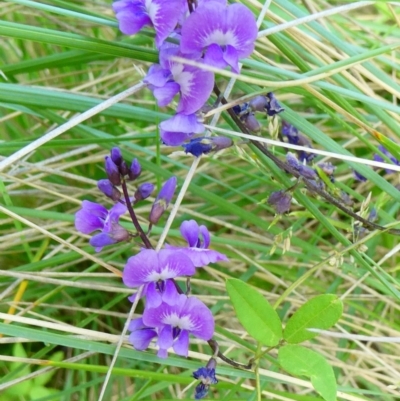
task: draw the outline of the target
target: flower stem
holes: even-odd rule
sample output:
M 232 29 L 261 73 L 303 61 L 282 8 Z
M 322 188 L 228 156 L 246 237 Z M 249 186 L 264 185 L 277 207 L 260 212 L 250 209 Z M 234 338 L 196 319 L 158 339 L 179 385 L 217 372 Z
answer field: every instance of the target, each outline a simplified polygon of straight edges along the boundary
M 148 238 L 139 223 L 133 208 L 131 204 L 127 187 L 126 182 L 123 178 L 122 181 L 121 186 L 122 188 L 126 205 L 130 215 L 132 222 L 136 229 L 140 237 L 144 244 L 147 249 L 153 249 L 153 248 Z

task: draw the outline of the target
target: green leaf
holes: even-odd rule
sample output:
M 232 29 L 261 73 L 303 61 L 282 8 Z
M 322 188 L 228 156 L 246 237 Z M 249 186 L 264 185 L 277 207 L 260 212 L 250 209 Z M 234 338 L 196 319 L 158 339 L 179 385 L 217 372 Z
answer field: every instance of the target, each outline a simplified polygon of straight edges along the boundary
M 226 285 L 228 293 L 237 315 L 240 322 L 246 330 L 251 336 L 262 344 L 268 346 L 274 346 L 278 344 L 282 337 L 282 329 L 281 322 L 277 313 L 263 296 L 249 285 L 238 279 L 228 279 Z
M 334 325 L 339 319 L 343 311 L 343 305 L 340 299 L 338 299 L 336 295 L 330 294 L 324 294 L 312 298 L 299 308 L 291 317 L 288 321 L 284 330 L 283 336 L 286 341 L 293 344 L 299 343 L 313 338 L 319 334 L 317 333 L 309 331 L 308 328 L 328 329 Z
M 292 375 L 301 376 L 305 376 L 311 379 L 312 384 L 317 393 L 321 395 L 326 401 L 336 401 L 336 394 L 337 388 L 335 376 L 332 368 L 323 356 L 316 352 L 298 345 L 290 345 L 282 346 L 279 350 L 278 357 L 278 361 L 283 369 Z

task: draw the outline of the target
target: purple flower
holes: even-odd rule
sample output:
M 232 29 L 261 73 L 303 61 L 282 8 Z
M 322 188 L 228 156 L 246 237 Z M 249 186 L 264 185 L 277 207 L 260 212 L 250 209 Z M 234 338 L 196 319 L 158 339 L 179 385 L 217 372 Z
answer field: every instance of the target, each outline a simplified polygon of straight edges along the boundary
M 174 194 L 176 187 L 177 183 L 177 179 L 174 175 L 164 183 L 153 205 L 149 215 L 149 220 L 151 224 L 156 224 L 160 218 L 167 208 Z
M 243 5 L 238 3 L 227 6 L 219 1 L 208 1 L 200 4 L 198 8 L 187 18 L 182 27 L 182 37 L 180 45 L 180 49 L 182 53 L 192 55 L 194 54 L 198 56 L 205 52 L 204 59 L 206 63 L 219 68 L 223 68 L 229 65 L 235 73 L 239 72 L 238 60 L 249 56 L 254 51 L 254 44 L 257 37 L 257 27 L 255 18 L 253 14 L 248 8 Z
M 169 146 L 180 146 L 184 142 L 190 139 L 191 136 L 204 132 L 205 128 L 203 124 L 198 121 L 198 117 L 194 114 L 186 115 L 181 113 L 177 113 L 176 115 L 169 119 L 164 121 L 160 124 L 160 135 L 163 143 Z
M 386 156 L 396 165 L 399 166 L 400 164 L 399 160 L 396 159 L 386 148 L 381 145 L 379 145 L 378 149 Z M 374 154 L 373 158 L 375 161 L 382 162 L 387 162 L 378 154 Z M 388 174 L 394 173 L 394 171 L 390 169 L 385 169 L 385 172 Z
M 121 0 L 113 3 L 113 8 L 119 23 L 119 28 L 125 35 L 132 35 L 137 33 L 145 26 L 153 26 L 156 33 L 156 46 L 159 48 L 167 37 L 170 35 L 176 26 L 182 10 L 184 6 L 183 0 Z
M 142 351 L 148 348 L 150 343 L 153 338 L 157 337 L 157 332 L 154 328 L 148 327 L 144 324 L 142 318 L 138 318 L 131 321 L 128 329 L 132 332 L 129 337 L 129 340 L 135 349 Z
M 281 191 L 272 192 L 267 201 L 268 203 L 269 204 L 275 208 L 277 214 L 283 214 L 289 211 L 290 209 L 292 197 L 291 194 L 283 190 L 279 190 Z
M 201 399 L 205 397 L 208 393 L 210 385 L 217 384 L 218 381 L 215 375 L 216 361 L 214 358 L 211 358 L 205 367 L 200 367 L 197 371 L 193 372 L 193 377 L 201 382 L 196 386 L 195 393 L 195 399 Z
M 159 348 L 158 356 L 163 358 L 167 357 L 169 348 L 172 346 L 176 354 L 187 357 L 189 344 L 189 335 L 191 334 L 198 338 L 207 341 L 212 338 L 214 331 L 214 320 L 211 312 L 204 303 L 194 297 L 188 297 L 182 294 L 178 298 L 178 302 L 173 305 L 170 305 L 164 302 L 155 308 L 146 308 L 143 314 L 143 322 L 146 326 L 156 328 L 158 332 L 158 339 L 157 344 Z
M 294 154 L 288 152 L 286 156 L 287 163 L 293 168 L 297 171 L 299 172 L 299 174 L 305 178 L 309 179 L 314 180 L 318 177 L 318 175 L 315 170 L 307 166 L 300 163 L 297 159 Z
M 271 91 L 264 96 L 262 95 L 257 96 L 250 100 L 249 104 L 249 108 L 253 111 L 265 111 L 268 116 L 273 116 L 280 113 L 284 111 L 284 109 L 279 103 L 275 96 Z
M 97 234 L 90 239 L 90 244 L 95 247 L 96 252 L 101 251 L 102 247 L 119 242 L 126 241 L 129 239 L 129 234 L 127 230 L 120 226 L 119 221 L 120 216 L 128 210 L 125 205 L 118 203 L 112 207 L 109 212 L 104 206 L 99 204 L 85 200 L 82 203 L 82 208 L 75 214 L 75 226 L 77 230 L 85 234 L 89 234 L 100 229 L 101 233 Z
M 189 143 L 182 145 L 186 153 L 190 153 L 195 156 L 198 157 L 204 154 L 210 153 L 212 151 L 216 151 L 227 148 L 232 146 L 233 142 L 230 138 L 217 136 L 215 137 L 201 137 L 192 139 Z
M 195 267 L 189 257 L 182 252 L 173 252 L 164 249 L 158 252 L 150 249 L 142 249 L 138 254 L 128 259 L 123 272 L 123 281 L 126 286 L 132 288 L 138 287 L 143 285 L 145 286 L 142 293 L 146 298 L 146 307 L 157 307 L 163 301 L 167 303 L 172 303 L 176 302 L 178 294 L 175 285 L 172 280 L 179 276 L 192 276 L 195 272 Z M 130 300 L 134 300 L 135 297 Z
M 169 47 L 160 51 L 160 64 L 153 65 L 144 79 L 144 82 L 149 84 L 149 86 L 157 100 L 160 107 L 168 105 L 176 94 L 180 92 L 180 99 L 177 106 L 177 112 L 188 115 L 196 112 L 203 106 L 209 97 L 212 91 L 214 83 L 214 74 L 210 72 L 191 66 L 187 66 L 170 60 L 172 56 L 183 56 L 179 52 L 178 48 Z
M 154 189 L 154 185 L 151 183 L 146 182 L 146 183 L 141 184 L 137 189 L 134 196 L 136 202 L 143 200 L 149 197 L 153 191 Z
M 119 170 L 117 166 L 109 156 L 105 156 L 105 170 L 108 178 L 110 182 L 114 185 L 120 185 L 121 183 L 121 178 Z
M 310 140 L 303 135 L 298 132 L 297 128 L 285 121 L 282 121 L 282 135 L 287 137 L 288 143 L 301 146 L 312 148 Z M 303 151 L 296 151 L 299 158 L 300 162 L 306 161 L 309 162 L 314 159 L 316 155 L 312 153 L 310 153 Z
M 188 247 L 185 248 L 166 245 L 166 248 L 172 250 L 176 250 L 183 253 L 188 256 L 196 267 L 200 267 L 220 261 L 227 261 L 228 259 L 225 255 L 213 250 L 208 249 L 210 242 L 210 235 L 208 229 L 203 225 L 199 226 L 195 220 L 188 220 L 181 223 L 180 231 L 183 237 L 188 242 Z
M 362 182 L 366 182 L 367 180 L 368 179 L 361 174 L 355 170 L 353 170 L 353 176 L 355 179 L 356 180 Z

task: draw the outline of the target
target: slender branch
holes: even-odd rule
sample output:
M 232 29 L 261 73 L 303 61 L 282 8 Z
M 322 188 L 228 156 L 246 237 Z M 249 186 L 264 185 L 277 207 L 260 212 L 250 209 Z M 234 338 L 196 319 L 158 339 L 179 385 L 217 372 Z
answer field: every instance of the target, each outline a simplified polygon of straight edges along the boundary
M 133 208 L 131 204 L 127 187 L 126 182 L 123 178 L 122 181 L 121 186 L 122 188 L 126 205 L 130 215 L 132 222 L 134 225 L 140 237 L 144 244 L 147 249 L 153 249 L 153 248 L 148 238 L 139 223 Z
M 315 182 L 304 177 L 296 170 L 287 163 L 281 160 L 271 152 L 261 143 L 255 140 L 250 140 L 250 142 L 266 156 L 272 160 L 280 169 L 292 175 L 297 178 L 302 180 L 309 191 L 316 193 L 322 197 L 327 201 L 341 210 L 345 213 L 363 224 L 366 228 L 384 231 L 393 235 L 400 235 L 400 229 L 390 229 L 367 220 L 346 207 L 340 201 L 318 186 Z M 227 111 L 243 133 L 250 134 L 248 130 L 236 115 L 232 109 L 228 109 Z M 227 100 L 222 96 L 215 84 L 214 89 L 215 94 L 221 98 L 221 103 L 226 104 Z
M 243 364 L 236 362 L 222 354 L 222 353 L 223 352 L 219 351 L 219 346 L 217 342 L 217 341 L 211 339 L 211 340 L 208 341 L 208 343 L 211 348 L 216 355 L 225 362 L 229 364 L 234 367 L 248 370 L 252 369 L 253 365 L 253 361 L 252 360 L 247 364 Z

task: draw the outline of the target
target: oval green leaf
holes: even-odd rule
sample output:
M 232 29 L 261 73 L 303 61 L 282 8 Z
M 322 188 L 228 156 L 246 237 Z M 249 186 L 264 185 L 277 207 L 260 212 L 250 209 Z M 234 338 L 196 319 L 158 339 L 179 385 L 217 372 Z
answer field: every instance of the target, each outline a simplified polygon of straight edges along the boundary
M 305 376 L 311 379 L 311 382 L 316 392 L 320 395 L 327 401 L 336 401 L 337 386 L 335 376 L 332 368 L 324 357 L 318 353 L 298 345 L 287 344 L 289 345 L 281 347 L 278 354 L 278 361 L 282 369 L 295 376 Z
M 327 329 L 333 326 L 339 319 L 343 311 L 343 305 L 340 299 L 338 299 L 336 295 L 328 294 L 324 294 L 313 298 L 308 301 L 297 310 L 289 319 L 284 330 L 283 337 L 288 343 L 295 344 L 311 339 L 319 334 L 308 330 L 310 328 Z
M 242 325 L 253 338 L 265 346 L 276 346 L 282 338 L 282 327 L 280 319 L 277 313 L 262 295 L 249 285 L 238 279 L 228 279 L 226 285 L 227 291 L 236 313 L 239 320 Z

